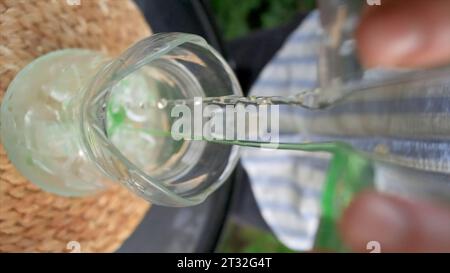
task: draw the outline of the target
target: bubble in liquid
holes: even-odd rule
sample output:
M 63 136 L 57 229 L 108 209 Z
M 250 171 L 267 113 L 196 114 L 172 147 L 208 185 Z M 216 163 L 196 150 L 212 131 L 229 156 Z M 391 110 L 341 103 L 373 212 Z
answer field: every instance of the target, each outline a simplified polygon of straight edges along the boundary
M 264 97 L 260 97 L 262 98 L 257 98 L 256 103 L 260 105 L 265 105 L 269 104 L 270 101 L 266 98 Z
M 162 98 L 157 102 L 157 106 L 159 110 L 160 108 L 161 110 L 165 108 L 166 107 L 168 103 L 166 99 Z
M 202 100 L 194 100 L 194 105 L 200 105 L 204 102 Z

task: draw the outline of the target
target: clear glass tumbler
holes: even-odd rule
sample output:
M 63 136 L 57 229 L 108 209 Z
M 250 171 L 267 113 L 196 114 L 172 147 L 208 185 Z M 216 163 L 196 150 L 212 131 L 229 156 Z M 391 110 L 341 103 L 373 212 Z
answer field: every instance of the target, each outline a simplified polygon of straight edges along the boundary
M 170 132 L 171 121 L 169 112 L 155 108 L 166 101 L 209 96 L 241 95 L 241 89 L 231 70 L 221 56 L 200 37 L 194 35 L 177 33 L 157 34 L 139 42 L 114 60 L 97 52 L 78 49 L 69 49 L 52 52 L 35 60 L 20 71 L 8 88 L 1 107 L 1 133 L 2 141 L 10 159 L 17 169 L 31 181 L 47 191 L 67 196 L 79 196 L 98 191 L 115 182 L 119 182 L 152 203 L 170 206 L 187 206 L 200 203 L 227 179 L 238 160 L 238 147 L 200 141 L 176 140 L 163 132 Z

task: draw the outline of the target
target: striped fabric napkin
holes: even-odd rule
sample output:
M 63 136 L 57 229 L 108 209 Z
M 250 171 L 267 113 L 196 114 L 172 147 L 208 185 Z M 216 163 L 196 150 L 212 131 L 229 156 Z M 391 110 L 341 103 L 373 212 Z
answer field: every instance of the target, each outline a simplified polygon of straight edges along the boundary
M 310 111 L 290 106 L 280 107 L 280 128 L 285 129 L 280 132 L 280 142 L 290 142 L 344 140 L 365 151 L 384 153 L 389 153 L 391 160 L 403 164 L 404 169 L 383 164 L 377 165 L 375 169 L 375 185 L 380 190 L 404 194 L 414 192 L 420 196 L 424 188 L 450 196 L 449 172 L 450 168 L 450 143 L 427 135 L 436 126 L 448 126 L 450 136 L 450 122 L 445 122 L 450 116 L 450 98 L 435 96 L 440 93 L 433 90 L 433 97 L 419 89 L 416 93 L 412 92 L 411 98 L 399 101 L 392 98 L 382 90 L 361 102 L 356 99 L 324 111 Z M 253 192 L 264 218 L 278 238 L 287 246 L 296 250 L 307 250 L 312 248 L 319 222 L 321 194 L 330 158 L 329 154 L 247 148 L 243 150 L 242 162 L 249 175 Z M 299 93 L 299 91 L 317 87 L 317 70 L 321 35 L 323 31 L 320 24 L 319 12 L 315 11 L 311 13 L 290 36 L 281 49 L 263 70 L 251 91 L 251 95 L 269 95 L 286 96 Z M 433 122 L 424 122 L 419 126 L 415 125 L 422 117 Z M 371 71 L 366 73 L 365 78 L 380 75 Z

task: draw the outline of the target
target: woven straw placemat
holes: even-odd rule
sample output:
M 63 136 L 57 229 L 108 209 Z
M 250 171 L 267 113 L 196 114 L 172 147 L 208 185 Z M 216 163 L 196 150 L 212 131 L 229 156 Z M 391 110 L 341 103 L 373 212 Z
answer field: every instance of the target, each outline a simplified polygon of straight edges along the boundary
M 115 186 L 102 193 L 82 198 L 66 198 L 43 192 L 20 175 L 8 159 L 4 149 L 0 145 L 0 252 L 68 252 L 67 246 L 70 241 L 78 241 L 82 252 L 108 252 L 116 250 L 133 231 L 149 208 L 149 204 L 120 186 Z M 37 57 L 51 51 L 66 48 L 87 48 L 102 51 L 114 57 L 135 42 L 151 34 L 144 19 L 132 1 L 122 0 L 0 0 L 0 97 L 2 97 L 10 82 L 20 69 Z

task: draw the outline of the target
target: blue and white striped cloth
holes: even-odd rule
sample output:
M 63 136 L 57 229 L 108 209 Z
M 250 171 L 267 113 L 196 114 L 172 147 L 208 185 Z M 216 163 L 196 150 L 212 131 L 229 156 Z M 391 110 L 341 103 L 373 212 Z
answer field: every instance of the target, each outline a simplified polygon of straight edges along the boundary
M 396 92 L 378 90 L 371 95 L 341 104 L 328 110 L 312 112 L 295 107 L 280 108 L 280 124 L 280 128 L 290 128 L 280 133 L 280 142 L 319 141 L 344 139 L 363 150 L 390 153 L 391 159 L 405 166 L 429 171 L 427 172 L 417 171 L 399 172 L 397 168 L 381 165 L 376 168 L 376 184 L 380 189 L 398 191 L 405 190 L 405 181 L 411 185 L 418 184 L 416 191 L 423 191 L 422 181 L 427 181 L 428 185 L 438 191 L 449 191 L 450 142 L 436 136 L 436 132 L 450 135 L 450 108 L 450 98 L 445 97 L 445 90 L 428 90 L 424 87 L 420 87 L 408 94 L 408 99 L 395 100 Z M 242 161 L 248 173 L 257 202 L 264 218 L 278 238 L 288 247 L 298 250 L 312 249 L 319 222 L 321 192 L 330 158 L 328 154 L 246 148 L 243 152 Z M 264 69 L 251 91 L 252 95 L 273 95 L 284 96 L 296 94 L 301 90 L 317 87 L 318 50 L 322 34 L 318 11 L 310 14 L 304 21 L 290 36 L 282 48 Z M 366 73 L 365 78 L 370 77 L 371 73 Z

